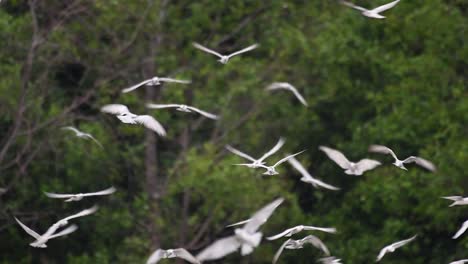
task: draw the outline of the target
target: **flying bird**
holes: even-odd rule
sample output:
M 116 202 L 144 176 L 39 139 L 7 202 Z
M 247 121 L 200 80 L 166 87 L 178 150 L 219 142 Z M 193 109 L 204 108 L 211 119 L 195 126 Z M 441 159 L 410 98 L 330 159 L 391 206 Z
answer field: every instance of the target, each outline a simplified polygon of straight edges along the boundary
M 271 84 L 265 89 L 270 91 L 275 90 L 281 89 L 288 90 L 293 93 L 296 97 L 304 106 L 309 106 L 303 97 L 297 90 L 294 86 L 286 82 L 275 82 Z
M 320 231 L 328 233 L 337 233 L 336 228 L 326 228 L 310 226 L 299 225 L 288 229 L 278 234 L 273 236 L 267 237 L 268 240 L 274 240 L 278 239 L 282 237 L 291 237 L 291 236 L 300 232 L 304 230 L 307 231 Z
M 232 57 L 252 50 L 258 47 L 260 45 L 256 44 L 255 44 L 243 49 L 228 55 L 223 55 L 217 52 L 207 48 L 199 44 L 194 42 L 193 45 L 194 47 L 203 51 L 211 54 L 216 56 L 220 58 L 218 61 L 225 65 L 229 60 Z
M 341 259 L 339 259 L 333 256 L 328 257 L 320 258 L 318 261 L 324 264 L 342 264 L 341 261 Z
M 381 250 L 376 260 L 378 262 L 383 258 L 385 254 L 394 252 L 397 248 L 401 247 L 409 243 L 414 240 L 417 236 L 417 235 L 414 236 L 408 239 L 393 243 L 393 244 L 387 246 L 382 249 Z
M 68 221 L 75 218 L 86 216 L 92 214 L 96 212 L 98 208 L 97 206 L 93 206 L 93 207 L 83 210 L 76 214 L 67 217 L 60 220 L 55 223 L 42 235 L 34 242 L 30 244 L 31 246 L 36 247 L 41 247 L 41 245 L 45 244 L 57 230 L 58 229 L 68 224 Z
M 101 191 L 89 193 L 68 194 L 61 194 L 45 192 L 45 193 L 48 197 L 53 198 L 68 199 L 64 201 L 66 202 L 79 201 L 83 199 L 83 197 L 95 196 L 108 195 L 113 193 L 117 190 L 113 187 L 109 188 Z
M 461 264 L 468 263 L 468 259 L 464 259 L 462 260 L 455 261 L 448 263 L 451 264 Z
M 329 257 L 330 253 L 328 249 L 325 245 L 320 239 L 315 236 L 311 235 L 307 236 L 302 239 L 298 240 L 289 239 L 283 243 L 281 247 L 279 248 L 274 257 L 272 263 L 275 264 L 279 258 L 284 249 L 301 249 L 307 243 L 311 244 L 315 247 L 321 250 Z
M 165 136 L 166 132 L 162 125 L 155 119 L 151 116 L 147 115 L 137 115 L 130 112 L 128 108 L 124 105 L 120 104 L 110 104 L 102 107 L 100 112 L 116 115 L 119 120 L 124 123 L 129 124 L 137 124 L 142 125 L 151 130 L 155 132 L 161 136 Z
M 345 173 L 349 175 L 354 175 L 358 176 L 362 175 L 365 171 L 371 170 L 382 164 L 378 161 L 367 159 L 362 159 L 357 162 L 350 162 L 340 151 L 324 146 L 320 146 L 319 149 L 324 152 L 327 156 L 343 169 L 345 169 Z
M 468 197 L 456 196 L 448 196 L 444 197 L 440 197 L 442 198 L 454 201 L 449 207 L 452 207 L 456 205 L 468 205 Z
M 367 17 L 378 19 L 383 19 L 386 17 L 380 14 L 380 13 L 392 8 L 400 2 L 400 0 L 397 0 L 370 10 L 356 5 L 352 3 L 345 1 L 341 1 L 341 3 L 347 6 L 355 9 L 361 11 L 362 15 L 366 16 Z
M 331 190 L 339 190 L 340 188 L 327 184 L 311 176 L 298 160 L 293 157 L 291 157 L 288 161 L 294 168 L 302 174 L 302 176 L 300 180 L 306 183 L 309 183 L 316 188 L 321 187 Z
M 269 218 L 275 210 L 284 200 L 283 198 L 278 198 L 262 208 L 255 213 L 253 215 L 242 228 L 235 229 L 235 234 L 218 240 L 200 252 L 195 258 L 200 261 L 214 260 L 222 258 L 225 256 L 234 252 L 241 248 L 241 255 L 244 256 L 249 254 L 260 244 L 263 234 L 257 230 L 269 219 Z
M 168 249 L 166 250 L 162 249 L 158 249 L 152 253 L 152 254 L 148 259 L 146 263 L 147 264 L 154 264 L 158 263 L 161 259 L 166 258 L 181 258 L 191 263 L 196 264 L 200 264 L 200 262 L 191 254 L 185 249 L 183 248 L 179 248 L 175 249 Z
M 466 220 L 462 225 L 455 235 L 452 238 L 452 239 L 456 239 L 462 235 L 468 228 L 468 220 Z
M 91 134 L 80 131 L 76 128 L 71 126 L 68 126 L 60 128 L 64 130 L 69 130 L 74 132 L 77 137 L 86 139 L 90 139 L 93 141 L 102 148 L 103 148 L 102 144 L 91 135 Z
M 246 164 L 242 164 L 250 168 L 257 168 L 261 165 L 265 164 L 264 160 L 275 153 L 283 146 L 285 142 L 284 138 L 280 138 L 275 146 L 266 153 L 260 158 L 259 159 L 255 159 L 249 155 L 242 152 L 236 149 L 229 145 L 226 145 L 226 149 L 235 154 L 248 160 L 252 161 L 252 163 Z
M 75 225 L 71 225 L 61 231 L 53 234 L 47 239 L 49 240 L 58 237 L 67 235 L 77 230 L 78 227 Z M 25 225 L 18 219 L 15 216 L 15 219 L 17 222 L 23 229 L 24 230 L 35 239 L 37 240 L 41 238 L 41 235 L 40 235 L 36 232 Z M 39 243 L 36 247 L 42 248 L 46 248 L 47 246 L 44 241 L 44 243 L 40 244 Z
M 389 148 L 385 146 L 381 145 L 371 145 L 369 148 L 369 152 L 372 152 L 384 154 L 390 154 L 395 160 L 394 165 L 404 170 L 407 170 L 405 166 L 403 165 L 406 163 L 415 163 L 420 166 L 432 172 L 436 171 L 436 166 L 431 162 L 422 158 L 415 156 L 411 156 L 403 160 L 399 160 L 393 151 Z
M 144 85 L 149 86 L 156 86 L 161 84 L 161 82 L 181 83 L 182 84 L 189 84 L 192 82 L 189 80 L 182 80 L 170 78 L 163 77 L 159 77 L 155 76 L 155 77 L 148 79 L 137 84 L 128 88 L 123 89 L 121 92 L 123 93 L 127 93 L 137 89 Z
M 294 157 L 304 152 L 306 150 L 303 150 L 294 154 L 290 154 L 285 157 L 274 164 L 275 165 L 269 166 L 264 165 L 260 165 L 258 166 L 267 170 L 262 174 L 267 175 L 275 175 L 280 174 L 276 171 L 276 167 L 281 164 Z M 243 164 L 236 164 L 239 165 L 245 165 Z
M 208 118 L 216 120 L 219 119 L 219 116 L 203 111 L 195 107 L 179 104 L 154 104 L 148 103 L 146 106 L 151 109 L 176 108 L 179 111 L 191 113 L 192 112 L 196 112 Z

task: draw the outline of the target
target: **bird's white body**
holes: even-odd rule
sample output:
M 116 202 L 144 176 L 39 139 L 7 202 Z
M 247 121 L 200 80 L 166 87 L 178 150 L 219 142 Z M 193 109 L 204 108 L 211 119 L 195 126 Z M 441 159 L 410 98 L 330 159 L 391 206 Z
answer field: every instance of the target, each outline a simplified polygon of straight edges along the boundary
M 200 264 L 200 262 L 191 254 L 186 250 L 183 248 L 179 248 L 175 249 L 168 249 L 166 250 L 162 249 L 158 249 L 152 253 L 152 254 L 148 259 L 146 263 L 147 264 L 154 264 L 158 263 L 161 259 L 168 258 L 181 258 L 191 263 L 196 264 Z
M 339 259 L 333 256 L 328 257 L 320 258 L 319 261 L 320 262 L 324 264 L 341 264 L 341 259 Z
M 218 61 L 223 64 L 227 64 L 231 57 L 244 53 L 251 50 L 255 49 L 260 45 L 256 44 L 255 44 L 241 50 L 235 52 L 228 55 L 223 55 L 202 45 L 197 43 L 193 43 L 193 46 L 198 49 L 210 54 L 217 56 L 219 58 Z
M 251 161 L 251 163 L 246 163 L 236 164 L 234 165 L 244 166 L 255 169 L 261 167 L 265 164 L 264 160 L 278 151 L 283 146 L 285 142 L 284 138 L 280 138 L 274 147 L 264 154 L 261 158 L 257 159 L 254 158 L 247 154 L 236 149 L 229 145 L 225 146 L 227 150 L 239 156 Z
M 442 197 L 442 198 L 454 201 L 449 207 L 452 207 L 458 205 L 468 205 L 468 197 L 456 196 L 449 196 L 445 197 Z
M 451 264 L 463 264 L 468 263 L 468 259 L 464 259 L 462 260 L 455 261 L 448 263 Z
M 155 132 L 161 136 L 165 136 L 166 132 L 163 126 L 155 119 L 151 116 L 147 115 L 137 115 L 130 112 L 128 108 L 124 105 L 120 104 L 109 104 L 101 107 L 101 112 L 115 115 L 122 122 L 128 124 L 137 124 L 142 125 L 151 130 Z
M 462 225 L 455 235 L 451 238 L 453 239 L 456 239 L 460 237 L 468 228 L 468 220 L 466 220 Z
M 59 232 L 53 234 L 49 236 L 47 240 L 42 243 L 37 243 L 31 244 L 31 246 L 41 248 L 45 248 L 47 247 L 46 242 L 51 239 L 57 237 L 67 235 L 77 230 L 78 227 L 76 225 L 72 225 L 68 227 Z M 37 240 L 41 238 L 41 235 L 40 235 L 25 225 L 19 220 L 15 217 L 15 219 L 17 222 L 26 232 Z M 43 236 L 46 234 L 42 235 Z
M 363 159 L 356 163 L 348 160 L 344 155 L 344 154 L 337 150 L 324 146 L 320 146 L 319 149 L 324 152 L 327 156 L 343 169 L 344 169 L 346 174 L 360 176 L 366 171 L 371 170 L 382 164 L 377 161 L 369 159 Z
M 154 86 L 161 85 L 161 82 L 168 82 L 177 83 L 188 84 L 192 82 L 189 80 L 181 80 L 177 79 L 169 78 L 155 76 L 151 78 L 141 82 L 135 85 L 128 88 L 123 89 L 122 92 L 123 93 L 127 93 L 137 89 L 143 86 Z
M 259 210 L 248 220 L 242 222 L 247 223 L 241 228 L 234 229 L 234 235 L 220 239 L 219 239 L 200 252 L 196 257 L 199 261 L 215 260 L 223 257 L 236 251 L 240 248 L 241 250 L 241 255 L 248 255 L 260 244 L 262 237 L 262 233 L 258 231 L 259 227 L 265 223 L 277 207 L 283 202 L 284 198 L 278 198 Z
M 373 9 L 367 9 L 353 4 L 349 2 L 343 1 L 340 2 L 345 5 L 355 9 L 361 11 L 361 14 L 367 17 L 377 19 L 383 19 L 386 17 L 380 14 L 380 13 L 392 8 L 400 2 L 400 0 L 396 0 L 396 1 L 391 2 Z
M 275 165 L 269 166 L 264 165 L 260 165 L 258 166 L 267 170 L 262 174 L 267 175 L 275 175 L 280 174 L 276 171 L 276 167 L 281 164 L 294 157 L 304 152 L 305 150 L 290 155 L 288 155 L 274 164 Z
M 385 254 L 394 252 L 396 249 L 401 247 L 409 243 L 414 240 L 417 236 L 416 234 L 415 236 L 411 237 L 411 238 L 396 242 L 389 245 L 385 247 L 380 251 L 378 256 L 377 257 L 376 262 L 378 262 L 383 258 Z
M 297 240 L 289 239 L 283 243 L 276 253 L 273 259 L 273 264 L 275 264 L 279 258 L 284 249 L 299 249 L 303 248 L 305 244 L 309 243 L 313 245 L 315 247 L 321 250 L 329 257 L 330 253 L 328 249 L 322 241 L 318 238 L 312 235 L 310 235 L 303 238 L 304 239 Z
M 404 170 L 408 170 L 407 169 L 404 165 L 404 164 L 411 163 L 415 163 L 420 166 L 432 172 L 436 171 L 436 166 L 431 162 L 427 160 L 420 157 L 415 156 L 411 156 L 403 160 L 398 159 L 398 158 L 394 152 L 389 148 L 385 146 L 381 145 L 373 145 L 369 146 L 369 152 L 372 152 L 391 155 L 394 159 L 393 165 L 394 165 L 399 168 Z
M 189 113 L 194 112 L 196 112 L 208 118 L 216 120 L 219 119 L 219 116 L 215 115 L 199 109 L 195 107 L 182 104 L 154 104 L 148 103 L 146 106 L 151 109 L 157 109 L 172 108 L 176 108 L 177 111 L 185 112 Z
M 290 237 L 293 235 L 305 230 L 308 231 L 320 231 L 328 233 L 336 233 L 336 228 L 327 228 L 317 227 L 311 226 L 300 225 L 287 229 L 279 234 L 272 236 L 266 238 L 269 240 L 274 240 L 278 239 L 282 237 Z
M 57 198 L 68 199 L 64 201 L 66 202 L 79 201 L 86 197 L 94 196 L 109 195 L 115 192 L 116 190 L 113 186 L 109 188 L 101 191 L 89 193 L 68 194 L 61 194 L 45 192 L 46 195 L 51 198 Z

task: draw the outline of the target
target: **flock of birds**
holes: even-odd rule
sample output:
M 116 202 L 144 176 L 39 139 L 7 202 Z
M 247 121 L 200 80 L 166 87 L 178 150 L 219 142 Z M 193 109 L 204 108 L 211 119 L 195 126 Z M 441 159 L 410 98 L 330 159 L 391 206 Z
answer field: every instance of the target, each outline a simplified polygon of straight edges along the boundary
M 236 228 L 231 236 L 219 239 L 194 256 L 184 248 L 168 249 L 157 249 L 147 260 L 146 264 L 154 264 L 165 258 L 181 258 L 191 263 L 199 264 L 200 262 L 220 259 L 239 250 L 242 256 L 250 254 L 260 245 L 264 233 L 258 230 L 269 218 L 284 199 L 278 198 L 257 211 L 248 219 L 227 226 Z M 280 150 L 286 141 L 281 137 L 275 146 L 259 158 L 255 158 L 229 145 L 224 146 L 228 151 L 248 161 L 234 165 L 247 167 L 251 169 L 263 169 L 265 175 L 274 175 L 278 174 L 276 167 L 287 162 L 302 175 L 301 181 L 311 184 L 314 188 L 323 188 L 335 191 L 340 189 L 313 177 L 295 157 L 304 152 L 305 150 L 292 154 L 288 154 L 282 159 L 271 165 L 267 165 L 266 159 Z M 278 234 L 267 237 L 267 240 L 273 240 L 287 238 L 273 257 L 273 263 L 277 262 L 284 249 L 300 249 L 309 243 L 327 255 L 317 261 L 326 264 L 341 264 L 341 259 L 331 256 L 328 248 L 319 238 L 313 235 L 308 235 L 301 239 L 296 240 L 291 238 L 295 234 L 305 231 L 318 231 L 333 234 L 337 232 L 336 228 L 300 225 L 286 229 Z M 36 240 L 29 244 L 33 247 L 46 248 L 48 240 L 75 232 L 78 228 L 76 224 L 68 225 L 70 220 L 90 215 L 98 211 L 98 206 L 93 206 L 58 221 L 48 228 L 46 232 L 41 235 L 28 227 L 15 217 L 18 224 L 30 235 Z M 102 107 L 101 112 L 114 115 L 122 122 L 128 124 L 142 125 L 161 136 L 166 136 L 166 130 L 156 119 L 149 115 L 139 115 L 131 113 L 127 106 L 120 104 L 110 104 Z M 362 159 L 357 162 L 350 162 L 344 154 L 337 150 L 321 145 L 318 149 L 323 152 L 349 175 L 361 175 L 383 164 L 379 161 L 368 159 Z M 393 157 L 395 166 L 406 171 L 405 164 L 413 163 L 432 172 L 437 169 L 431 161 L 413 155 L 401 161 L 390 148 L 380 145 L 372 145 L 367 149 L 371 152 L 389 155 Z M 117 190 L 113 187 L 98 192 L 71 194 L 45 193 L 49 198 L 65 199 L 65 202 L 81 201 L 84 197 L 110 195 Z M 217 120 L 219 116 L 199 109 L 195 107 L 181 104 L 155 104 L 147 103 L 147 108 L 154 109 L 175 108 L 179 111 L 186 112 L 195 112 L 210 119 Z M 377 19 L 386 18 L 379 13 L 394 7 L 401 1 L 397 0 L 373 9 L 366 9 L 342 0 L 342 4 L 361 11 L 364 16 Z M 188 80 L 181 80 L 170 78 L 154 77 L 122 90 L 122 93 L 128 93 L 144 86 L 157 86 L 164 82 L 187 84 L 192 82 Z M 207 53 L 217 56 L 222 64 L 226 64 L 233 57 L 255 49 L 260 45 L 255 44 L 228 55 L 223 55 L 197 43 L 193 43 L 194 47 Z M 308 106 L 307 102 L 294 86 L 285 82 L 274 82 L 265 89 L 271 91 L 281 89 L 291 92 L 303 106 Z M 376 261 L 382 260 L 384 256 L 409 243 L 416 239 L 417 234 L 409 238 L 396 242 L 382 248 L 377 256 Z M 94 141 L 99 147 L 103 148 L 102 144 L 90 134 L 80 131 L 74 127 L 69 126 L 61 128 L 74 132 L 77 137 Z M 448 196 L 443 198 L 454 201 L 450 206 L 461 205 L 468 205 L 468 197 L 456 196 Z M 455 239 L 461 236 L 468 228 L 468 219 L 452 238 Z M 450 264 L 459 264 L 468 263 L 468 259 L 450 262 Z

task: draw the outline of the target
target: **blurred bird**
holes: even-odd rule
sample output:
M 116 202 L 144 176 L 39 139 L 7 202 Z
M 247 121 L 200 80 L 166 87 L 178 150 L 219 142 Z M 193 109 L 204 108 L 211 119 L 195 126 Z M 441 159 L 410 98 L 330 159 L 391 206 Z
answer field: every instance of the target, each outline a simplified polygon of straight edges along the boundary
M 291 91 L 296 97 L 304 106 L 309 106 L 303 97 L 297 90 L 294 86 L 286 82 L 275 82 L 271 84 L 265 89 L 270 91 L 273 90 L 283 89 Z
M 300 180 L 306 183 L 309 183 L 316 188 L 321 187 L 331 190 L 339 190 L 339 188 L 333 186 L 325 183 L 317 179 L 312 177 L 302 165 L 298 160 L 293 157 L 291 157 L 291 158 L 287 160 L 292 166 L 302 174 L 302 176 Z
M 380 13 L 392 8 L 400 2 L 400 0 L 397 0 L 370 10 L 359 6 L 355 5 L 352 3 L 345 1 L 341 1 L 341 3 L 345 5 L 355 9 L 361 11 L 362 15 L 372 18 L 380 19 L 384 19 L 386 17 L 378 13 Z
M 397 248 L 401 247 L 409 243 L 414 240 L 417 236 L 417 235 L 414 236 L 408 239 L 397 242 L 394 243 L 383 248 L 380 252 L 376 260 L 378 262 L 383 258 L 386 253 L 390 253 L 394 252 Z
M 200 264 L 200 262 L 191 254 L 185 249 L 183 248 L 178 248 L 176 249 L 169 249 L 165 250 L 161 249 L 158 249 L 154 252 L 152 254 L 147 261 L 146 264 L 154 264 L 158 263 L 161 259 L 166 258 L 181 258 L 191 263 L 196 264 Z
M 57 233 L 51 234 L 48 239 L 49 240 L 58 237 L 67 235 L 77 230 L 79 228 L 75 225 L 71 225 Z M 15 217 L 15 219 L 20 226 L 30 235 L 37 240 L 41 238 L 41 235 L 40 235 L 33 230 L 28 227 L 21 222 L 20 220 Z M 41 244 L 37 244 L 36 247 L 42 248 L 46 248 L 47 246 L 45 242 Z
M 320 146 L 319 149 L 324 152 L 327 156 L 343 169 L 345 169 L 345 173 L 349 175 L 354 175 L 361 176 L 365 171 L 371 170 L 382 164 L 378 161 L 367 159 L 362 159 L 356 163 L 349 161 L 340 151 L 324 146 Z
M 288 229 L 278 234 L 273 236 L 267 237 L 268 240 L 274 240 L 278 239 L 282 237 L 291 237 L 291 236 L 300 232 L 304 230 L 307 231 L 320 231 L 330 233 L 337 233 L 336 228 L 326 228 L 310 226 L 299 225 Z
M 262 174 L 267 175 L 275 175 L 280 174 L 276 171 L 276 167 L 281 164 L 294 157 L 306 151 L 304 150 L 294 154 L 288 155 L 274 164 L 273 166 L 260 165 L 258 166 L 267 170 Z M 245 165 L 243 164 L 236 164 L 239 165 Z
M 315 236 L 311 235 L 307 236 L 302 239 L 298 240 L 289 239 L 283 243 L 281 247 L 279 248 L 274 257 L 272 263 L 275 264 L 279 258 L 284 249 L 299 249 L 303 248 L 304 244 L 309 243 L 313 245 L 315 247 L 321 250 L 327 255 L 329 256 L 330 254 L 329 250 L 321 240 Z
M 45 192 L 46 195 L 51 198 L 55 198 L 68 199 L 64 202 L 78 201 L 82 200 L 84 196 L 85 197 L 94 196 L 108 195 L 113 193 L 117 190 L 113 187 L 109 188 L 101 191 L 89 193 L 68 194 L 61 194 Z
M 102 107 L 100 112 L 116 115 L 119 120 L 124 123 L 129 124 L 137 124 L 142 125 L 151 130 L 155 132 L 161 136 L 165 136 L 166 132 L 162 125 L 156 120 L 152 116 L 146 115 L 137 115 L 130 112 L 128 108 L 124 105 L 120 104 L 110 104 Z
M 329 257 L 320 258 L 318 261 L 324 264 L 342 264 L 340 259 L 335 258 L 337 257 L 331 256 Z
M 462 235 L 468 228 L 468 220 L 466 221 L 465 221 L 457 232 L 452 238 L 452 239 L 456 239 Z
M 189 80 L 182 80 L 170 78 L 160 77 L 155 76 L 155 77 L 146 80 L 128 88 L 123 89 L 121 92 L 123 93 L 127 93 L 137 89 L 138 88 L 145 85 L 148 86 L 156 86 L 161 84 L 161 82 L 170 82 L 175 83 L 188 84 L 192 82 Z
M 259 159 L 255 159 L 249 155 L 242 152 L 234 148 L 229 145 L 226 145 L 226 149 L 235 154 L 239 156 L 249 160 L 253 162 L 248 164 L 241 164 L 250 168 L 257 168 L 261 165 L 265 164 L 264 160 L 275 153 L 283 146 L 285 142 L 284 138 L 280 138 L 275 146 L 266 153 Z M 241 165 L 239 164 L 234 164 L 237 165 Z
M 454 201 L 449 207 L 452 207 L 456 205 L 468 205 L 468 197 L 456 196 L 449 196 L 445 197 L 440 197 L 442 198 Z
M 371 145 L 369 148 L 369 152 L 372 152 L 384 154 L 390 154 L 395 160 L 394 165 L 404 170 L 407 170 L 405 166 L 403 165 L 406 163 L 413 163 L 413 162 L 422 167 L 428 170 L 433 172 L 436 171 L 436 166 L 432 163 L 429 161 L 419 157 L 415 156 L 411 156 L 403 160 L 399 160 L 393 151 L 389 148 L 385 146 L 381 145 Z
M 206 112 L 194 107 L 180 104 L 155 104 L 149 103 L 145 105 L 148 107 L 146 108 L 155 109 L 172 108 L 176 108 L 176 110 L 183 112 L 187 112 L 189 113 L 194 111 L 208 118 L 216 120 L 219 119 L 219 116 Z
M 462 260 L 455 261 L 448 263 L 451 264 L 461 264 L 468 263 L 468 259 L 464 259 Z
M 218 240 L 200 252 L 195 258 L 200 261 L 214 260 L 222 258 L 225 256 L 234 252 L 241 248 L 241 255 L 244 256 L 249 254 L 260 244 L 263 234 L 258 231 L 259 227 L 265 223 L 276 209 L 284 200 L 283 198 L 278 198 L 255 213 L 246 223 L 242 228 L 235 229 L 235 235 L 227 237 Z
M 69 130 L 75 132 L 75 135 L 80 138 L 89 139 L 93 140 L 94 142 L 102 148 L 103 148 L 102 144 L 91 135 L 91 134 L 80 131 L 76 128 L 71 126 L 68 126 L 60 128 L 64 130 Z
M 260 45 L 256 44 L 255 44 L 243 49 L 228 55 L 223 55 L 217 52 L 207 48 L 199 44 L 194 42 L 193 45 L 194 47 L 203 51 L 214 55 L 220 58 L 218 61 L 225 65 L 229 60 L 232 57 L 252 50 L 258 47 Z
M 68 224 L 68 221 L 72 219 L 89 215 L 97 211 L 98 207 L 97 206 L 93 206 L 93 207 L 83 210 L 76 214 L 67 217 L 60 220 L 55 223 L 42 235 L 38 238 L 32 243 L 30 243 L 31 246 L 36 247 L 43 247 L 43 246 L 53 235 L 59 228 L 64 226 Z

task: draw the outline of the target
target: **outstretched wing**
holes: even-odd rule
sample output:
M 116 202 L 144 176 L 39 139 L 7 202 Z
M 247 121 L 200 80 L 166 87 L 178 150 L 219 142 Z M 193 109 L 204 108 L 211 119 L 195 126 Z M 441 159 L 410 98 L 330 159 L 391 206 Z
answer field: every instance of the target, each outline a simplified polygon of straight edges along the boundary
M 387 252 L 388 247 L 389 246 L 385 247 L 382 249 L 381 250 L 379 253 L 379 254 L 376 259 L 376 262 L 379 262 L 384 256 Z
M 321 146 L 318 148 L 322 151 L 332 160 L 343 169 L 349 169 L 350 167 L 350 162 L 341 152 L 331 148 L 323 146 Z
M 83 194 L 83 196 L 93 196 L 104 195 L 108 195 L 113 193 L 117 190 L 116 189 L 115 187 L 110 187 L 110 188 L 100 191 L 96 192 L 88 193 Z
M 191 263 L 196 264 L 200 264 L 200 260 L 199 262 L 193 255 L 183 248 L 177 248 L 179 249 L 174 249 L 174 253 L 175 253 L 177 257 L 181 258 Z
M 462 235 L 468 228 L 468 220 L 464 222 L 461 227 L 457 232 L 452 238 L 452 239 L 456 239 Z
M 130 112 L 126 105 L 118 104 L 109 104 L 107 105 L 103 105 L 105 106 L 101 107 L 101 112 L 117 115 Z
M 75 132 L 76 134 L 80 133 L 80 131 L 74 127 L 70 126 L 68 126 L 60 128 L 63 130 L 69 130 Z
M 272 262 L 274 264 L 276 263 L 282 253 L 282 252 L 287 245 L 292 241 L 292 239 L 288 239 L 288 240 L 284 242 L 275 254 Z
M 280 138 L 275 146 L 262 156 L 258 161 L 259 162 L 261 162 L 278 151 L 284 144 L 285 143 L 285 139 L 284 138 Z
M 369 159 L 363 159 L 356 163 L 356 165 L 358 170 L 363 172 L 374 169 L 375 168 L 381 165 L 382 164 L 378 161 Z
M 194 47 L 203 51 L 214 55 L 221 58 L 222 57 L 224 56 L 219 53 L 213 50 L 207 48 L 203 46 L 202 45 L 195 42 L 192 43 Z
M 241 244 L 235 236 L 231 236 L 229 237 L 223 238 L 216 241 L 212 244 L 199 253 L 196 257 L 197 260 L 203 262 L 203 261 L 214 260 L 222 258 L 225 256 L 234 252 L 239 248 Z
M 345 1 L 341 1 L 340 3 L 347 6 L 363 12 L 366 11 L 367 11 L 369 10 L 362 7 L 356 5 L 352 3 Z
M 192 82 L 189 80 L 182 80 L 170 78 L 163 77 L 165 78 L 159 78 L 159 81 L 166 82 L 170 82 L 177 83 L 188 84 Z
M 253 162 L 257 161 L 252 157 L 247 154 L 240 151 L 236 149 L 229 145 L 226 145 L 225 147 L 226 149 L 234 154 L 249 160 Z
M 436 166 L 431 162 L 425 159 L 419 157 L 413 156 L 411 156 L 402 161 L 404 162 L 402 163 L 409 163 L 413 162 L 422 167 L 432 172 L 436 171 Z
M 196 112 L 208 118 L 216 120 L 219 119 L 219 116 L 206 112 L 195 107 L 189 106 L 187 106 L 187 108 Z
M 155 132 L 159 135 L 161 136 L 165 136 L 166 134 L 166 132 L 163 126 L 155 119 L 151 116 L 147 115 L 141 115 L 134 118 L 135 122 L 142 125 L 151 130 Z
M 155 104 L 149 103 L 145 105 L 147 106 L 146 107 L 151 109 L 155 109 L 172 108 L 177 108 L 181 106 L 182 105 L 176 104 Z
M 337 232 L 336 228 L 326 228 L 320 227 L 308 226 L 304 226 L 304 230 L 312 231 L 317 230 L 315 231 L 320 231 L 328 233 L 335 233 Z
M 313 245 L 315 247 L 321 250 L 327 255 L 329 256 L 331 254 L 326 246 L 320 239 L 313 235 L 309 235 L 301 239 L 301 243 L 309 243 Z
M 287 229 L 284 231 L 278 234 L 273 236 L 267 237 L 267 240 L 275 240 L 285 236 L 289 234 L 294 228 L 290 228 L 288 229 Z
M 264 224 L 275 210 L 284 200 L 283 198 L 279 198 L 265 206 L 259 210 L 251 217 L 251 221 L 248 222 L 243 228 L 243 229 L 252 234 L 256 232 L 261 225 Z
M 67 221 L 71 219 L 86 216 L 94 213 L 98 210 L 98 206 L 96 205 L 92 207 L 81 211 L 78 213 L 67 217 L 59 221 L 65 220 L 63 221 Z
M 59 194 L 55 193 L 43 192 L 50 198 L 62 198 L 62 199 L 66 198 L 70 198 L 76 196 L 75 194 Z
M 248 220 L 242 220 L 244 221 L 237 222 L 233 224 L 228 225 L 225 227 L 231 227 L 241 225 L 248 223 L 251 219 L 246 219 Z
M 294 86 L 288 83 L 282 82 L 277 82 L 269 85 L 266 89 L 269 90 L 283 89 L 291 91 L 296 97 L 303 105 L 308 106 L 308 105 L 304 98 L 303 97 L 297 90 Z
M 303 176 L 300 180 L 311 184 L 315 187 L 319 186 L 328 189 L 333 190 L 337 190 L 341 189 L 331 185 L 330 185 L 319 180 L 311 176 L 298 160 L 293 157 L 291 157 L 291 158 L 287 160 L 294 168 L 300 172 Z
M 306 151 L 307 150 L 303 150 L 294 154 L 288 155 L 274 164 L 272 167 L 275 167 L 279 165 L 296 156 Z
M 74 224 L 72 225 L 71 225 L 61 231 L 56 233 L 49 237 L 49 239 L 55 238 L 58 237 L 67 235 L 71 233 L 72 233 L 78 229 L 78 226 Z
M 250 51 L 257 48 L 259 46 L 258 44 L 254 44 L 250 46 L 241 50 L 235 52 L 228 55 L 229 59 L 230 58 L 237 55 Z
M 148 259 L 146 263 L 147 264 L 155 264 L 159 262 L 162 258 L 164 254 L 164 250 L 160 249 L 156 249 L 158 250 L 154 251 Z
M 418 235 L 416 235 L 412 237 L 398 242 L 392 244 L 392 245 L 394 248 L 398 248 L 403 246 L 409 243 L 414 240 L 417 236 Z
M 380 6 L 371 10 L 371 12 L 379 13 L 387 10 L 392 8 L 400 2 L 400 0 L 396 0 L 396 1 L 391 2 L 387 4 Z
M 127 93 L 132 91 L 142 86 L 147 84 L 147 83 L 151 82 L 151 79 L 149 79 L 144 81 L 143 81 L 133 86 L 126 88 L 121 91 L 123 93 Z
M 389 154 L 396 160 L 398 159 L 394 152 L 389 148 L 385 146 L 381 145 L 370 145 L 368 151 L 371 152 L 385 154 Z
M 28 227 L 21 222 L 20 220 L 15 217 L 14 217 L 16 221 L 23 229 L 25 231 L 30 235 L 36 239 L 37 241 L 40 237 L 40 235 L 33 230 Z

